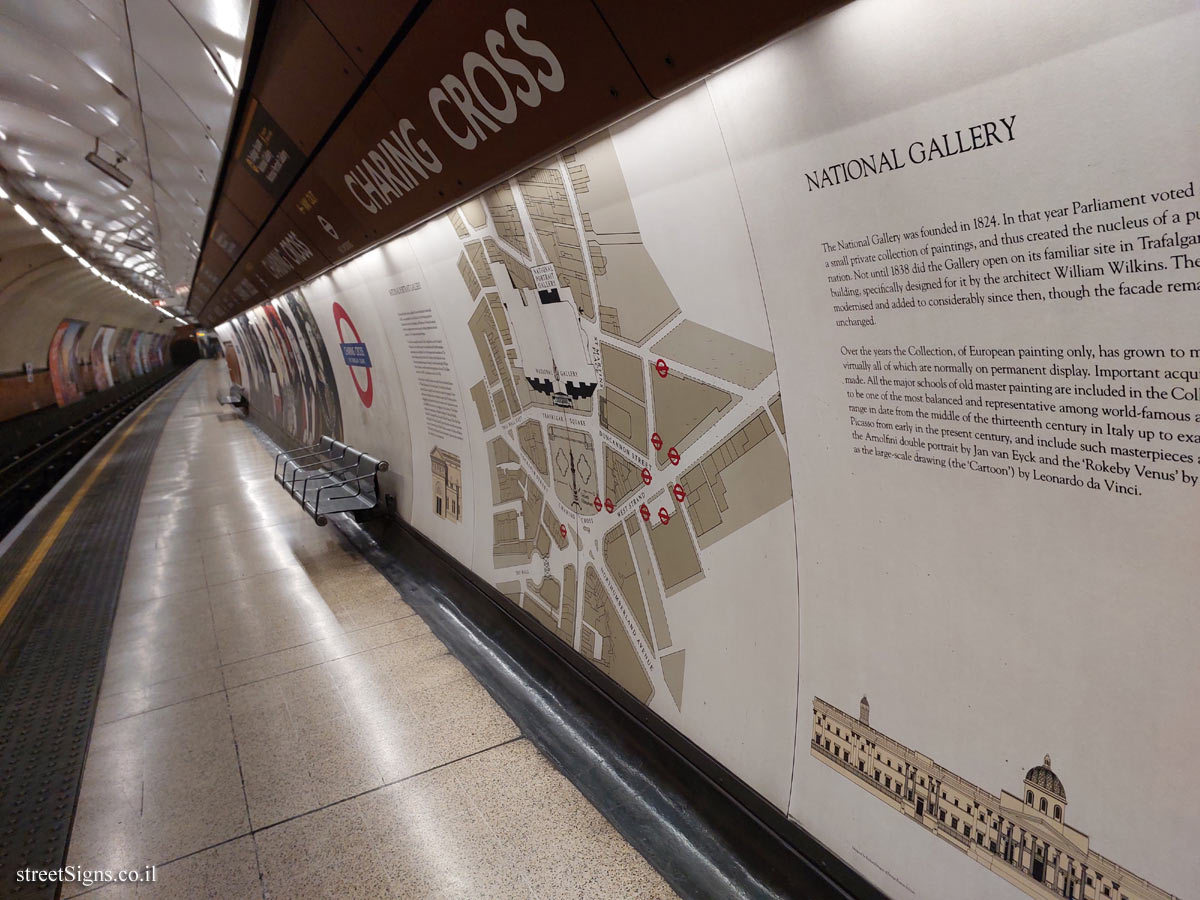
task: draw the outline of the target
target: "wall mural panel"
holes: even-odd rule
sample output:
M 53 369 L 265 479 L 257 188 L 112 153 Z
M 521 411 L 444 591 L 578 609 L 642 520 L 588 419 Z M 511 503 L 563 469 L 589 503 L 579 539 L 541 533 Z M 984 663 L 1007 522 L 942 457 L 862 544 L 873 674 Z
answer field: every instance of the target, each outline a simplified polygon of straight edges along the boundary
M 112 345 L 116 335 L 116 329 L 110 326 L 101 326 L 97 331 L 93 339 L 90 354 L 92 370 L 96 389 L 103 390 L 113 386 L 114 382 L 114 375 L 110 360 Z
M 534 166 L 434 220 L 218 328 L 236 350 L 253 409 L 304 444 L 331 430 L 393 464 L 383 481 L 400 514 L 668 723 L 679 729 L 891 896 L 1167 900 L 1200 881 L 1195 842 L 1200 789 L 1184 777 L 1200 728 L 1189 710 L 1200 690 L 1193 648 L 1200 563 L 1191 541 L 1200 525 L 1195 415 L 1196 253 L 1198 148 L 1188 86 L 1200 82 L 1200 11 L 1184 0 L 1144 7 L 1101 0 L 1081 22 L 1072 5 L 981 1 L 951 18 L 935 0 L 857 0 L 654 108 Z
M 56 401 L 59 406 L 65 406 L 80 399 L 85 391 L 80 370 L 81 361 L 77 353 L 79 338 L 88 323 L 78 320 L 64 319 L 59 325 L 51 339 L 48 354 L 48 363 Z
M 235 352 L 230 364 L 231 374 L 236 366 L 238 378 L 248 374 L 249 383 L 242 385 L 249 391 L 251 404 L 264 411 L 275 424 L 301 444 L 314 444 L 325 433 L 341 440 L 343 432 L 336 385 L 326 347 L 306 302 L 297 291 L 241 314 L 222 328 L 222 339 L 233 345 Z

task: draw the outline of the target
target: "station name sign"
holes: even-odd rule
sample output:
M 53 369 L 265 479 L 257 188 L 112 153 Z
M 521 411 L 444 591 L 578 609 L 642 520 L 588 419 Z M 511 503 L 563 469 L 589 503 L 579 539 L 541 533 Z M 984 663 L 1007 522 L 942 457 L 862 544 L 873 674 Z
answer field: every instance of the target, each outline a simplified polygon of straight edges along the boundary
M 519 118 L 522 108 L 540 107 L 545 93 L 558 93 L 567 85 L 563 66 L 549 46 L 529 35 L 527 14 L 512 7 L 504 15 L 505 32 L 490 27 L 484 34 L 478 50 L 471 50 L 462 56 L 461 72 L 447 73 L 427 91 L 429 110 L 444 136 L 465 151 L 472 151 Z M 443 172 L 443 158 L 419 132 L 410 118 L 403 118 L 344 175 L 345 184 L 358 204 L 369 213 L 376 214 L 396 200 L 420 187 L 431 175 Z

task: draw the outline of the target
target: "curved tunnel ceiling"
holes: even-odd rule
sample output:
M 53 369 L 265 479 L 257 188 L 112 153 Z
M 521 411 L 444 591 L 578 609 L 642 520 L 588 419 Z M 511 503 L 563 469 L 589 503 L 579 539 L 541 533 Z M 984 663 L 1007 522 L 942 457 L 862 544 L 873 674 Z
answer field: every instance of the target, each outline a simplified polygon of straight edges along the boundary
M 107 281 L 72 257 L 35 227 L 23 221 L 10 203 L 0 202 L 0 323 L 0 373 L 16 372 L 26 360 L 39 368 L 45 365 L 47 348 L 57 325 L 65 318 L 81 320 L 95 326 L 106 325 L 143 331 L 168 332 L 182 323 L 162 308 L 137 300 L 127 288 L 119 288 L 114 280 Z
M 0 186 L 37 219 L 101 271 L 147 297 L 167 298 L 168 303 L 183 310 L 200 249 L 199 245 L 245 68 L 247 38 L 257 3 L 249 0 L 0 0 Z M 71 283 L 108 289 L 46 241 L 47 248 L 66 261 Z M 92 151 L 133 179 L 128 189 L 84 159 Z

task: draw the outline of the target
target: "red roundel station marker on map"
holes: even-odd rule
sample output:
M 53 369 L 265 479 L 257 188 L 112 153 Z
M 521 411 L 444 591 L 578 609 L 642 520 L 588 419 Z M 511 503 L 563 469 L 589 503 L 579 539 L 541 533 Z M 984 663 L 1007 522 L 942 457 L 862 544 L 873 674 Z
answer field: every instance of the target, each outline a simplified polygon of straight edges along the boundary
M 615 506 L 611 498 L 606 498 L 604 505 L 605 510 L 610 514 L 614 512 Z
M 641 477 L 645 485 L 650 485 L 652 480 L 652 474 L 648 468 L 643 468 L 641 471 Z
M 668 524 L 670 520 L 670 515 L 665 507 L 660 507 L 658 513 L 658 517 L 661 523 L 664 525 Z
M 663 446 L 663 440 L 659 434 L 656 432 L 651 435 L 651 443 L 656 451 L 661 450 Z
M 670 460 L 671 464 L 677 466 L 679 463 L 681 458 L 679 452 L 675 447 L 671 447 L 668 451 L 668 459 Z
M 686 498 L 686 494 L 681 484 L 677 483 L 673 486 L 672 491 L 673 495 L 677 501 L 682 503 Z
M 597 512 L 600 512 L 603 507 L 603 503 L 600 498 L 596 496 L 593 503 L 594 507 Z
M 669 369 L 668 365 L 664 359 L 660 358 L 655 362 L 655 368 L 659 376 L 663 378 L 667 377 L 669 373 Z
M 563 539 L 567 539 L 567 528 L 565 524 L 561 524 L 559 529 L 560 535 Z
M 641 516 L 644 521 L 649 522 L 651 515 L 649 507 L 645 504 L 641 504 L 639 511 Z

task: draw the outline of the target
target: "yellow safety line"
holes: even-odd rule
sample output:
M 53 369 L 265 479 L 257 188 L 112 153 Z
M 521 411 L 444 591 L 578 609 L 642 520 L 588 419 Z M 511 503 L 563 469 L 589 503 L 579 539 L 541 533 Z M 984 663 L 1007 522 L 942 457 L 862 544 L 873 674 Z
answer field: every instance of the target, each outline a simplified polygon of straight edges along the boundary
M 24 564 L 14 580 L 0 597 L 0 624 L 4 621 L 15 604 L 38 570 L 55 541 L 86 494 L 126 439 L 161 399 L 160 394 L 129 424 L 64 507 Z

